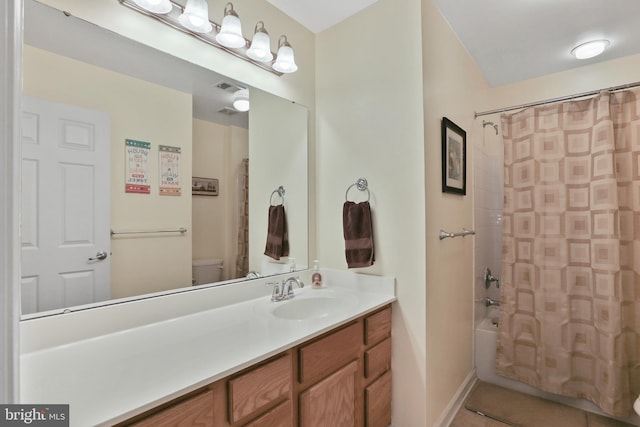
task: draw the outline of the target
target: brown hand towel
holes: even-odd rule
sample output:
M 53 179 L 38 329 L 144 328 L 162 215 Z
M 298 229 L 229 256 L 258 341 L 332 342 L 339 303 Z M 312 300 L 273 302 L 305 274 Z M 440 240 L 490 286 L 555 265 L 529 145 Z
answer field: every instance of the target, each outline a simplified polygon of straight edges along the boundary
M 369 201 L 357 203 L 346 200 L 343 206 L 343 231 L 345 242 L 345 252 L 348 268 L 367 267 L 373 265 L 375 259 L 374 254 L 373 231 Z
M 275 206 L 269 206 L 268 229 L 266 248 L 264 254 L 276 260 L 280 260 L 280 257 L 289 255 L 289 247 L 286 216 L 283 204 Z

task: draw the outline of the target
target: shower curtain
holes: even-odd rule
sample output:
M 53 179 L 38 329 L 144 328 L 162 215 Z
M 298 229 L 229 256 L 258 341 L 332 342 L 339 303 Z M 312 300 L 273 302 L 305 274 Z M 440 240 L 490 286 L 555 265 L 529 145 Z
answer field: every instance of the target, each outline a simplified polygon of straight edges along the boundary
M 590 400 L 612 416 L 630 415 L 634 398 L 640 393 L 640 89 L 613 93 L 603 92 L 594 98 L 526 109 L 515 114 L 502 116 L 502 131 L 504 139 L 504 167 L 503 260 L 500 315 L 496 367 L 500 375 L 526 383 L 548 392 Z
M 248 202 L 249 194 L 248 159 L 243 159 L 240 165 L 238 175 L 238 226 L 237 243 L 236 272 L 235 277 L 238 278 L 246 277 L 249 268 L 248 263 L 248 245 L 249 217 Z

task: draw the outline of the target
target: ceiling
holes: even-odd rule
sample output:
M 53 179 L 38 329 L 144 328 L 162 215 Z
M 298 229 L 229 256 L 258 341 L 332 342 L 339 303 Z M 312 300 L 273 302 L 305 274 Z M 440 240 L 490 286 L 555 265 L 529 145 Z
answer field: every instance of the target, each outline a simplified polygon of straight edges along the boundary
M 497 86 L 624 56 L 640 53 L 640 25 L 636 22 L 640 15 L 640 0 L 433 0 L 483 74 L 490 85 Z M 29 1 L 25 3 L 25 40 L 29 43 L 69 56 L 189 93 L 194 94 L 194 114 L 196 118 L 241 127 L 247 127 L 247 113 L 221 114 L 220 109 L 229 112 L 234 90 L 243 84 L 156 51 L 151 51 L 122 37 L 77 19 L 71 18 L 40 3 Z M 313 32 L 321 32 L 376 2 L 371 0 L 266 0 Z M 611 41 L 610 49 L 598 57 L 586 60 L 577 60 L 570 55 L 570 51 L 575 45 L 593 38 L 605 38 Z M 216 86 L 222 82 L 232 85 L 223 91 Z M 138 60 L 144 50 L 145 63 Z
M 444 16 L 491 86 L 501 85 L 629 55 L 640 53 L 640 0 L 433 0 Z M 376 2 L 376 0 L 266 0 L 315 33 L 320 32 L 330 27 Z M 577 60 L 569 53 L 573 47 L 588 40 L 606 38 L 611 43 L 606 52 L 598 57 L 586 60 Z
M 25 27 L 24 35 L 25 43 L 52 52 L 186 93 L 193 94 L 193 114 L 195 118 L 225 125 L 248 128 L 248 113 L 235 111 L 232 107 L 233 94 L 237 89 L 244 86 L 242 83 L 146 46 L 87 22 L 35 1 L 25 1 L 24 15 Z M 218 87 L 222 82 L 224 89 Z

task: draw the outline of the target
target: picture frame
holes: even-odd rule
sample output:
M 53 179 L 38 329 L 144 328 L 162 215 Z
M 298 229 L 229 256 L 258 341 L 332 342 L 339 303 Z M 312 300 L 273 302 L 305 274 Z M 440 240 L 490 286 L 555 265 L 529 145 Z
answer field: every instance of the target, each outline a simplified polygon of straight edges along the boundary
M 442 192 L 462 195 L 466 195 L 466 132 L 447 117 L 443 117 L 441 125 L 442 147 Z
M 197 177 L 192 177 L 192 195 L 214 196 L 218 196 L 219 183 L 218 179 Z

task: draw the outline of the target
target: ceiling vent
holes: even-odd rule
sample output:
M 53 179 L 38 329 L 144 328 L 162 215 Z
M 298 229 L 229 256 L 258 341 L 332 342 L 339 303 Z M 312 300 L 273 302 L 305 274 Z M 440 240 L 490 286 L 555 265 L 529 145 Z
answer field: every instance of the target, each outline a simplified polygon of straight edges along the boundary
M 216 87 L 228 92 L 233 93 L 240 89 L 242 89 L 241 88 L 233 84 L 226 82 L 223 81 L 217 84 L 216 83 Z

